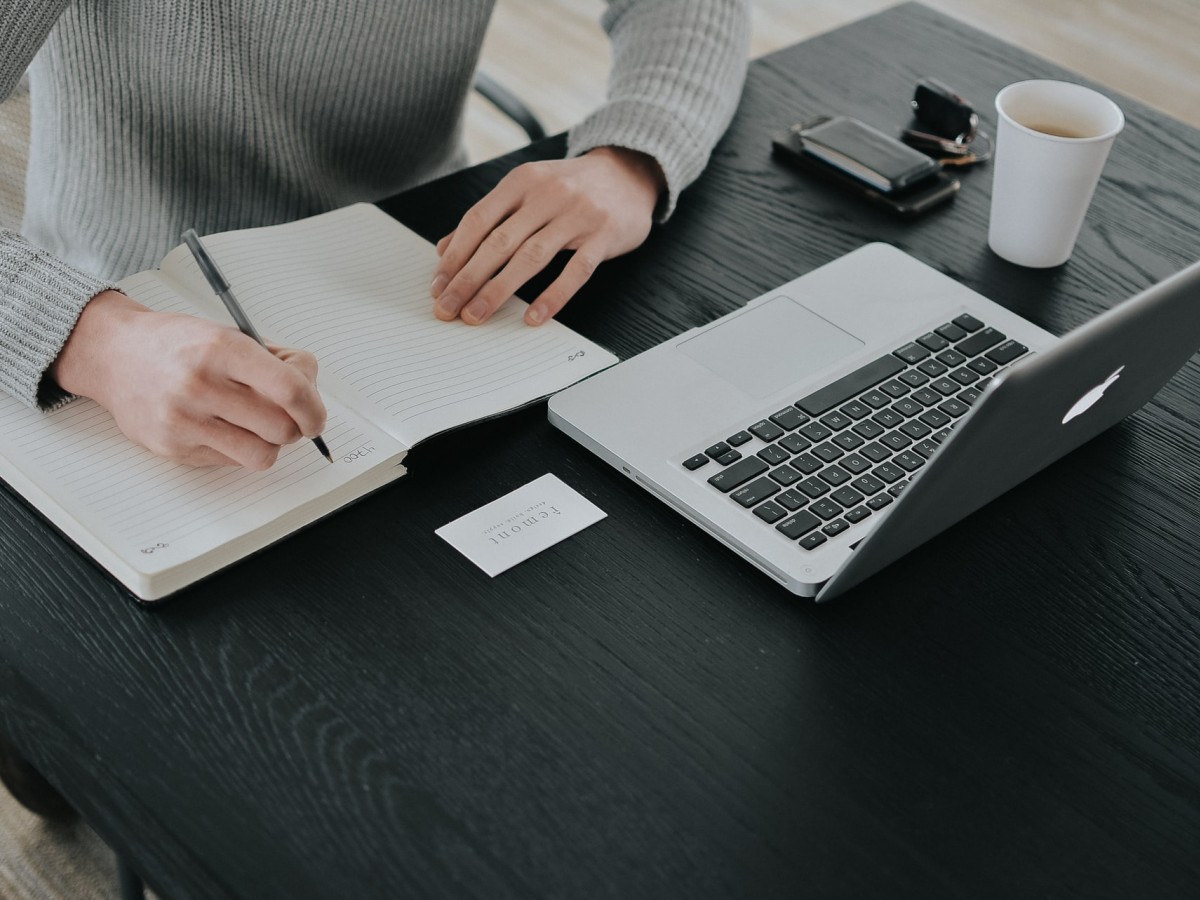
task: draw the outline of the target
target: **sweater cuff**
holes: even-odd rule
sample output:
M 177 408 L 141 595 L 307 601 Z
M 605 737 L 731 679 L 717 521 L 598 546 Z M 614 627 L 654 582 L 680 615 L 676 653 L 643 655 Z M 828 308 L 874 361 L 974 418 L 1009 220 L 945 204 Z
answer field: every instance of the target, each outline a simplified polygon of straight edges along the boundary
M 603 106 L 569 131 L 567 155 L 573 157 L 599 147 L 610 146 L 643 153 L 654 159 L 662 170 L 667 189 L 660 199 L 654 215 L 656 223 L 665 222 L 674 210 L 680 192 L 698 177 L 707 162 L 707 155 L 697 152 L 698 141 L 685 133 L 685 124 L 667 109 L 655 107 L 642 101 L 618 100 Z
M 28 406 L 51 409 L 73 398 L 45 374 L 60 353 L 87 302 L 93 297 L 115 285 L 83 272 L 31 245 L 18 235 L 0 232 L 0 388 Z

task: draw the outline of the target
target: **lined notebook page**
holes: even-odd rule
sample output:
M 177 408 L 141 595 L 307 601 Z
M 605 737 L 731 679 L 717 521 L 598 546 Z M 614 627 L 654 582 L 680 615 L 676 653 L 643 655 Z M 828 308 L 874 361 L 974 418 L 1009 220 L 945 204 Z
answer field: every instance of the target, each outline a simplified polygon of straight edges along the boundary
M 321 365 L 319 383 L 323 392 L 336 392 L 341 400 L 409 446 L 440 431 L 513 408 L 549 394 L 617 361 L 610 353 L 553 321 L 534 329 L 523 324 L 525 304 L 514 297 L 483 327 L 436 320 L 429 290 L 438 257 L 430 244 L 373 206 L 362 204 L 282 226 L 246 230 L 205 237 L 205 243 L 263 337 L 314 352 Z M 164 260 L 163 271 L 200 297 L 211 293 L 187 251 L 176 249 Z
M 333 405 L 324 437 L 337 463 L 331 466 L 307 440 L 286 447 L 274 467 L 261 473 L 230 467 L 192 468 L 167 461 L 138 446 L 123 435 L 108 412 L 90 400 L 77 400 L 49 414 L 31 410 L 6 395 L 0 395 L 0 452 L 5 476 L 79 544 L 95 554 L 91 538 L 141 572 L 153 573 L 176 565 L 281 517 L 315 498 L 340 491 L 376 464 L 395 465 L 400 448 L 391 438 Z M 120 283 L 127 292 L 158 309 L 186 311 L 188 306 L 153 276 L 142 274 Z M 31 491 L 39 492 L 58 509 L 47 509 Z

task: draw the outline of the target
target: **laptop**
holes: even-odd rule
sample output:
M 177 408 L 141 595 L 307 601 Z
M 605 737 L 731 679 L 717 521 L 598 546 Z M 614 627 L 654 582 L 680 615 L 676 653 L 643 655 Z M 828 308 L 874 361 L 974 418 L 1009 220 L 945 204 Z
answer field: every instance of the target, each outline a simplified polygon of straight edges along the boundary
M 796 594 L 823 602 L 837 596 L 1139 408 L 1200 348 L 1200 262 L 1058 338 L 891 246 L 871 243 L 749 302 L 745 307 L 681 335 L 558 393 L 549 400 L 549 421 Z

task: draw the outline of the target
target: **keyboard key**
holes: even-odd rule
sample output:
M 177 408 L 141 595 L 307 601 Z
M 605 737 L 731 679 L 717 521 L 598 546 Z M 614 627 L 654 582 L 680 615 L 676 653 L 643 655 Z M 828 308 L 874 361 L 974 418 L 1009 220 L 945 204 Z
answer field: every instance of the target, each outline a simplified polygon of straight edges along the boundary
M 950 428 L 946 428 L 934 433 L 931 437 L 931 439 L 940 444 L 950 435 Z
M 894 355 L 910 364 L 915 364 L 929 357 L 930 353 L 928 349 L 914 342 L 905 345 L 893 351 Z
M 948 347 L 949 342 L 943 337 L 934 332 L 930 332 L 918 338 L 917 342 L 929 350 L 935 352 L 942 350 Z
M 920 371 L 914 370 L 907 370 L 899 375 L 898 379 L 911 387 L 921 387 L 929 382 L 929 376 Z
M 724 442 L 720 442 L 705 450 L 705 454 L 714 459 L 717 459 L 730 451 L 730 445 Z
M 842 407 L 840 411 L 843 415 L 847 416 L 856 421 L 864 418 L 871 413 L 871 407 L 867 405 L 859 400 L 854 400 Z
M 841 515 L 842 507 L 828 499 L 823 499 L 811 504 L 807 510 L 825 520 L 829 520 Z
M 952 323 L 969 332 L 973 332 L 978 330 L 983 327 L 983 323 L 969 313 L 964 313 L 952 320 Z
M 781 487 L 768 478 L 760 478 L 731 493 L 732 498 L 744 507 L 748 508 L 779 492 Z
M 860 477 L 856 479 L 851 483 L 855 489 L 868 496 L 876 494 L 886 486 L 884 482 L 873 476 L 868 474 Z
M 756 457 L 749 457 L 734 464 L 710 477 L 707 482 L 719 490 L 726 493 L 740 486 L 751 479 L 766 472 L 768 468 L 767 464 Z
M 836 491 L 830 496 L 844 507 L 849 508 L 854 506 L 864 500 L 864 496 L 849 486 L 844 486 Z
M 967 367 L 963 367 L 951 372 L 950 377 L 962 385 L 970 385 L 979 379 L 979 374 Z
M 888 493 L 895 497 L 899 497 L 904 490 L 908 485 L 908 481 L 900 481 L 888 488 Z
M 993 328 L 988 327 L 957 344 L 956 349 L 965 356 L 970 357 L 979 355 L 990 348 L 1006 340 L 1006 335 Z
M 867 471 L 872 464 L 871 462 L 856 453 L 852 453 L 839 461 L 839 465 L 852 475 Z
M 930 359 L 921 363 L 917 368 L 920 372 L 930 377 L 938 377 L 946 373 L 948 369 L 946 365 L 934 359 Z
M 749 427 L 750 432 L 765 442 L 773 442 L 785 433 L 783 429 L 768 420 L 762 420 Z
M 914 440 L 918 440 L 925 437 L 931 433 L 933 429 L 916 419 L 912 419 L 901 426 L 899 430 Z
M 873 442 L 866 445 L 858 451 L 860 454 L 873 462 L 877 463 L 885 459 L 891 455 L 891 450 L 877 442 Z
M 838 519 L 827 524 L 821 528 L 821 531 L 830 536 L 835 536 L 846 530 L 851 526 L 843 519 Z
M 923 466 L 925 462 L 925 458 L 918 454 L 906 451 L 895 456 L 892 461 L 909 472 L 915 471 Z
M 932 382 L 930 387 L 945 396 L 950 396 L 960 390 L 962 385 L 948 378 L 939 378 Z
M 733 447 L 739 446 L 751 440 L 753 436 L 747 431 L 743 430 L 738 432 L 726 439 L 726 442 Z
M 703 454 L 698 454 L 684 461 L 683 465 L 690 470 L 696 470 L 709 462 L 709 457 Z
M 765 462 L 771 465 L 776 465 L 789 459 L 791 454 L 777 445 L 773 444 L 759 450 L 756 455 Z
M 828 484 L 816 477 L 811 477 L 797 484 L 795 487 L 809 497 L 815 499 L 829 492 L 830 488 Z
M 853 450 L 860 446 L 864 443 L 864 439 L 852 431 L 846 431 L 835 436 L 833 442 L 845 450 Z
M 892 379 L 879 386 L 879 390 L 893 398 L 900 397 L 908 393 L 910 388 L 905 384 L 897 380 Z
M 717 458 L 717 462 L 723 466 L 727 466 L 741 459 L 742 455 L 739 450 L 730 449 L 723 455 Z
M 947 323 L 935 329 L 936 332 L 951 342 L 956 342 L 966 337 L 968 332 L 951 323 Z
M 927 438 L 916 443 L 912 448 L 926 458 L 929 458 L 937 449 L 939 444 L 932 440 Z
M 892 409 L 878 411 L 872 418 L 878 424 L 886 428 L 891 428 L 900 424 L 904 421 L 904 417 L 901 413 L 897 412 Z
M 859 398 L 861 402 L 873 409 L 878 409 L 888 405 L 891 401 L 888 396 L 884 394 L 879 390 L 873 390 L 863 395 Z
M 870 498 L 867 502 L 867 506 L 873 510 L 877 511 L 888 505 L 893 501 L 893 497 L 889 493 L 884 493 Z
M 806 550 L 812 550 L 819 546 L 827 541 L 826 537 L 818 531 L 814 531 L 799 540 L 799 546 Z
M 871 510 L 864 506 L 859 506 L 845 513 L 845 518 L 850 524 L 855 524 L 866 518 L 871 514 Z
M 871 420 L 867 420 L 854 425 L 852 431 L 855 433 L 868 440 L 872 439 L 883 433 L 885 429 L 875 421 Z
M 1009 340 L 1000 345 L 986 354 L 986 358 L 1002 366 L 1007 364 L 1028 352 L 1028 348 L 1024 345 L 1013 340 Z
M 990 375 L 998 369 L 997 365 L 985 357 L 981 357 L 968 362 L 968 367 L 981 375 Z
M 802 507 L 808 503 L 808 499 L 795 490 L 789 489 L 776 496 L 773 501 L 784 507 L 788 511 L 793 512 Z
M 795 454 L 800 453 L 807 449 L 811 446 L 811 442 L 803 436 L 797 433 L 792 433 L 786 435 L 778 441 L 778 444 L 791 453 Z
M 853 421 L 850 417 L 845 415 L 840 412 L 832 412 L 820 418 L 821 424 L 834 431 L 838 431 L 851 425 Z
M 909 417 L 917 415 L 924 411 L 925 407 L 913 399 L 906 398 L 896 402 L 891 408 L 892 411 L 903 417 Z M 939 395 L 936 400 L 942 400 Z
M 820 520 L 814 515 L 806 511 L 799 511 L 775 526 L 777 530 L 789 538 L 794 540 L 813 530 L 820 524 Z
M 830 436 L 834 432 L 817 422 L 812 422 L 800 428 L 799 433 L 809 440 L 815 442 L 821 441 Z
M 837 465 L 827 467 L 817 476 L 835 487 L 849 481 L 851 477 L 849 473 Z
M 846 402 L 854 396 L 872 388 L 903 370 L 904 364 L 891 354 L 878 359 L 839 379 L 796 403 L 797 407 L 810 415 L 820 415 Z
M 772 524 L 776 522 L 787 515 L 787 511 L 783 507 L 772 501 L 768 501 L 753 509 L 754 514 L 768 524 Z
M 789 465 L 781 465 L 774 469 L 769 474 L 770 477 L 781 485 L 787 486 L 794 483 L 802 478 L 801 474 Z
M 943 395 L 929 388 L 924 388 L 912 394 L 912 398 L 917 400 L 926 407 L 934 406 L 942 401 Z
M 913 440 L 900 431 L 893 431 L 884 436 L 880 439 L 880 443 L 894 451 L 900 451 L 910 446 Z
M 831 462 L 839 458 L 844 455 L 845 452 L 831 442 L 826 442 L 813 448 L 812 454 L 825 462 Z
M 949 367 L 953 368 L 961 365 L 967 361 L 966 357 L 954 349 L 949 349 L 937 354 L 936 359 Z
M 871 474 L 888 483 L 891 484 L 904 477 L 905 473 L 902 469 L 889 463 L 883 463 L 872 470 Z
M 934 429 L 940 428 L 952 421 L 951 417 L 937 409 L 930 409 L 917 418 Z
M 786 407 L 773 414 L 769 417 L 772 422 L 786 430 L 791 431 L 810 420 L 809 417 L 794 407 Z
M 968 411 L 969 407 L 965 404 L 957 400 L 947 400 L 938 406 L 939 409 L 948 414 L 956 418 L 964 414 Z
M 806 453 L 791 459 L 790 465 L 805 475 L 809 475 L 820 469 L 825 464 L 810 453 Z
M 981 395 L 980 391 L 973 388 L 968 388 L 958 394 L 957 399 L 958 399 L 969 405 L 974 405 Z

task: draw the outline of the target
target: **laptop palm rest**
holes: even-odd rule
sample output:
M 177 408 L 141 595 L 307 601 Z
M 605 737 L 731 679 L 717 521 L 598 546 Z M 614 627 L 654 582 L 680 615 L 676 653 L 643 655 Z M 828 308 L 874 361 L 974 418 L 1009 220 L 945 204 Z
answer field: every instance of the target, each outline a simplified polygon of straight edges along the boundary
M 678 350 L 751 397 L 762 398 L 827 367 L 861 348 L 862 341 L 788 297 L 778 296 L 747 309 L 679 344 Z

